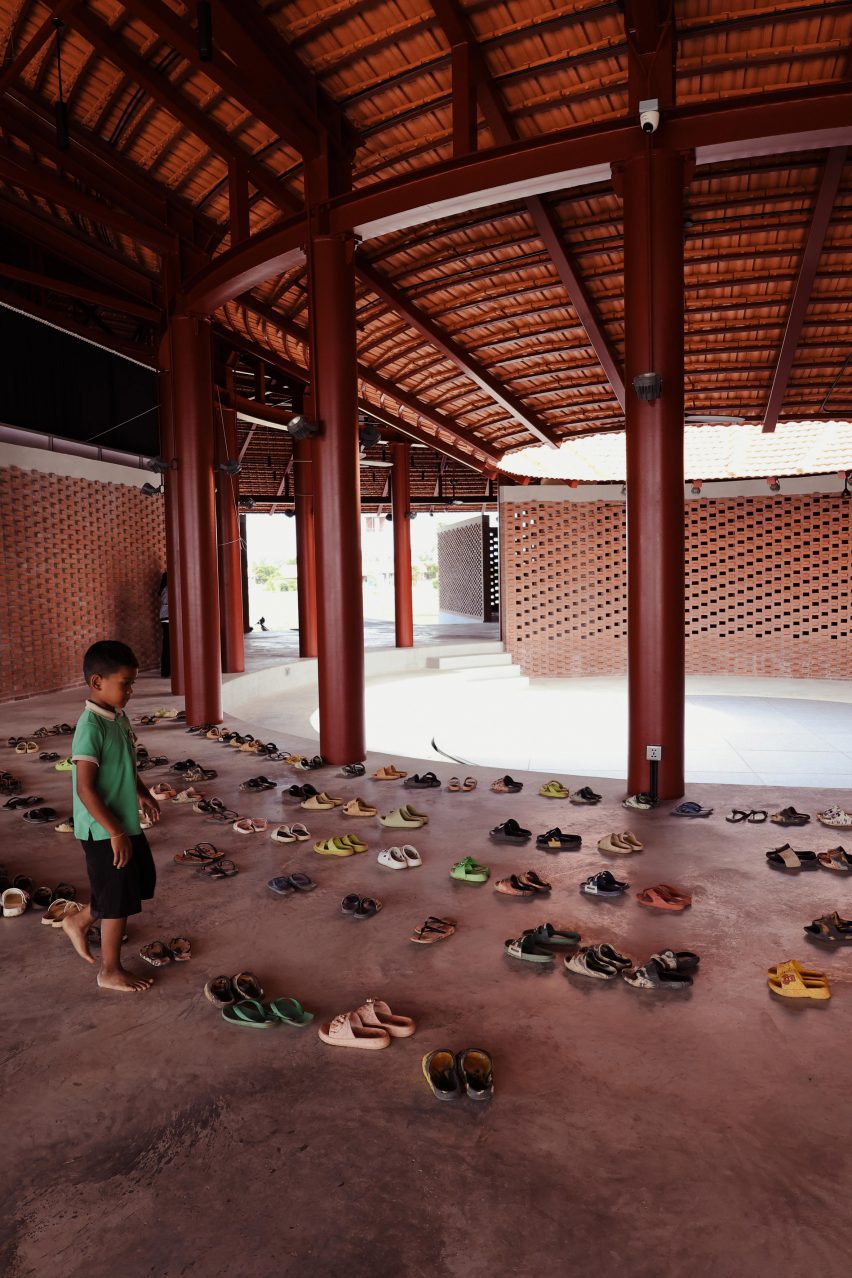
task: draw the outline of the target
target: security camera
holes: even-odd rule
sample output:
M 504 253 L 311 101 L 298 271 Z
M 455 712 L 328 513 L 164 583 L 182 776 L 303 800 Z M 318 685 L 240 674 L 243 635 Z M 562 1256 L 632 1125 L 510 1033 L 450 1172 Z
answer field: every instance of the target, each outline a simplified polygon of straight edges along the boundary
M 659 100 L 655 98 L 641 101 L 639 105 L 639 119 L 642 130 L 646 133 L 655 133 L 659 126 L 660 120 Z

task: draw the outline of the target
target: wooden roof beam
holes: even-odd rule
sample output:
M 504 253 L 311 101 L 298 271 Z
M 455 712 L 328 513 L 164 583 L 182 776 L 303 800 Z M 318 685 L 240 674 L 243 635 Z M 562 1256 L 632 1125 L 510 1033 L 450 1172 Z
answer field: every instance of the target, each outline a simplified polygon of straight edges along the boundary
M 365 259 L 359 255 L 356 259 L 356 274 L 375 294 L 486 393 L 541 442 L 558 447 L 558 437 L 536 414 L 529 409 L 473 356 L 443 330 L 399 289 L 371 267 Z
M 359 361 L 357 367 L 357 375 L 360 383 L 371 388 L 380 396 L 387 396 L 431 425 L 433 429 L 443 431 L 458 441 L 475 449 L 492 462 L 499 461 L 500 454 L 496 452 L 473 432 L 467 430 L 438 409 L 421 400 L 392 381 L 381 377 L 369 366 Z M 237 300 L 248 312 L 256 315 L 307 346 L 309 342 L 309 332 L 307 328 L 297 324 L 250 297 L 243 297 Z
M 273 174 L 261 164 L 253 160 L 231 135 L 202 110 L 194 105 L 167 77 L 159 73 L 106 23 L 89 10 L 79 10 L 74 17 L 73 27 L 109 61 L 123 69 L 168 112 L 208 146 L 215 155 L 226 163 L 231 160 L 244 161 L 249 180 L 260 192 L 285 211 L 293 212 L 301 208 L 301 202 L 278 183 Z
M 214 60 L 201 64 L 194 27 L 161 0 L 126 0 L 126 8 L 144 22 L 158 38 L 163 40 L 219 87 L 228 96 L 246 108 L 286 143 L 303 155 L 315 153 L 318 145 L 318 121 L 306 123 L 294 108 L 295 99 L 285 76 L 279 71 L 274 97 L 268 93 L 268 82 L 259 71 L 264 57 L 262 48 L 255 50 L 253 62 L 240 68 L 238 59 L 228 60 L 227 6 L 217 6 L 214 18 L 215 55 Z
M 391 428 L 401 436 L 424 444 L 447 457 L 481 473 L 492 468 L 476 457 L 409 423 L 398 415 L 391 412 L 383 407 L 378 407 L 365 398 L 358 398 L 358 409 Z
M 624 382 L 617 355 L 606 334 L 575 261 L 565 246 L 557 216 L 540 196 L 531 196 L 522 201 L 543 242 L 621 408 L 625 405 Z M 455 0 L 429 0 L 452 50 L 462 43 L 467 45 L 476 82 L 478 99 L 495 144 L 499 147 L 517 141 L 518 137 L 513 121 L 492 81 L 485 59 L 473 32 Z M 465 83 L 459 79 L 459 91 Z M 454 77 L 454 97 L 456 92 L 456 82 Z
M 762 427 L 763 433 L 773 433 L 778 421 L 789 381 L 820 258 L 828 229 L 847 154 L 845 146 L 830 150 L 825 163 L 787 319 L 785 331 L 779 351 Z
M 8 151 L 0 154 L 0 178 L 26 192 L 39 195 L 65 208 L 76 212 L 158 252 L 167 251 L 174 246 L 175 237 L 163 230 L 150 227 L 136 218 L 113 207 L 92 196 L 88 195 L 42 165 L 35 163 Z

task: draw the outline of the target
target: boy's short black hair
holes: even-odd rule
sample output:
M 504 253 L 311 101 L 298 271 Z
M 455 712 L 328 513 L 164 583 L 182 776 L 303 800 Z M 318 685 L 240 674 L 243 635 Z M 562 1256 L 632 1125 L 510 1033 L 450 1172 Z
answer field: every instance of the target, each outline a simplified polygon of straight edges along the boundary
M 93 675 L 107 676 L 115 673 L 123 667 L 139 668 L 139 661 L 128 645 L 117 641 L 99 641 L 91 646 L 85 654 L 83 662 L 84 679 L 87 684 Z

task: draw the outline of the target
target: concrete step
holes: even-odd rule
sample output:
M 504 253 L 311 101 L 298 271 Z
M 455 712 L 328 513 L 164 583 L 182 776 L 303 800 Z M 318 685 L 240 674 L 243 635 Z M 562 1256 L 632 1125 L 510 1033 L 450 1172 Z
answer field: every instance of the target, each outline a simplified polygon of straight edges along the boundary
M 511 654 L 500 650 L 492 652 L 465 655 L 435 656 L 427 659 L 427 668 L 443 670 L 462 669 L 471 669 L 481 667 L 495 667 L 513 664 Z
M 498 666 L 479 669 L 469 669 L 459 673 L 469 682 L 474 681 L 479 682 L 499 680 L 512 688 L 529 685 L 529 678 L 522 675 L 520 667 L 514 664 L 507 666 Z

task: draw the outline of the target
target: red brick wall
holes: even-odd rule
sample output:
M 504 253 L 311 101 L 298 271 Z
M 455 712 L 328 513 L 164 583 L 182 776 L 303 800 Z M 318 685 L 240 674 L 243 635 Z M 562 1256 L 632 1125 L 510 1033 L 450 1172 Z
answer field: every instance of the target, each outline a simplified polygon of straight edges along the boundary
M 852 547 L 852 510 L 835 495 L 792 495 L 779 498 L 732 498 L 690 501 L 685 506 L 687 559 L 686 644 L 687 672 L 818 678 L 852 678 L 850 551 Z M 500 505 L 501 599 L 505 645 L 527 674 L 553 677 L 623 673 L 626 669 L 626 590 L 625 507 L 620 503 L 527 502 Z
M 82 657 L 87 647 L 97 639 L 116 638 L 132 646 L 144 670 L 159 666 L 158 584 L 166 560 L 162 499 L 147 497 L 133 487 L 12 468 L 0 468 L 0 538 L 3 550 L 0 620 L 0 700 L 24 696 L 81 683 Z

